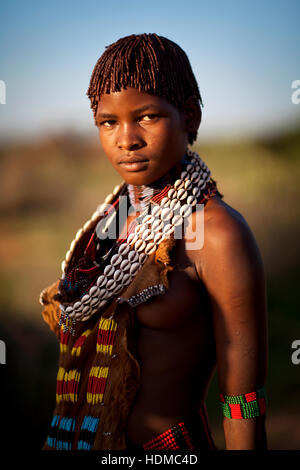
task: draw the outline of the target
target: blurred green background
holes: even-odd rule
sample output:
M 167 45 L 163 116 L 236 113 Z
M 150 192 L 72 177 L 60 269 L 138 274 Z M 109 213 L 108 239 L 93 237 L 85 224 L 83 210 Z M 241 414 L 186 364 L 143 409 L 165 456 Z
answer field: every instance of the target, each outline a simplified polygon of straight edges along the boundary
M 60 265 L 76 232 L 120 180 L 101 152 L 86 91 L 94 65 L 107 45 L 126 35 L 155 32 L 177 42 L 187 53 L 200 88 L 204 106 L 199 141 L 194 147 L 210 168 L 225 201 L 243 214 L 255 235 L 265 263 L 269 317 L 269 368 L 267 386 L 269 403 L 267 421 L 269 449 L 300 449 L 300 367 L 291 363 L 292 341 L 300 339 L 299 304 L 299 261 L 300 99 L 299 0 L 211 0 L 207 2 L 195 0 L 164 2 L 157 0 L 145 3 L 135 0 L 105 2 L 90 0 L 88 4 L 76 0 L 26 1 L 12 0 L 1 4 L 0 35 L 0 84 L 6 84 L 6 100 L 0 95 L 0 208 L 1 222 L 0 239 L 0 340 L 6 341 L 7 365 L 0 365 L 1 391 L 1 432 L 0 449 L 18 449 L 39 450 L 48 431 L 54 405 L 58 350 L 56 339 L 42 319 L 39 292 L 61 276 Z M 210 419 L 217 447 L 224 448 L 217 384 L 214 376 L 207 402 Z
M 74 235 L 120 179 L 106 159 L 97 140 L 83 138 L 73 133 L 62 134 L 24 144 L 9 144 L 0 148 L 0 182 L 1 240 L 0 291 L 1 313 L 0 337 L 7 345 L 7 366 L 1 366 L 1 390 L 5 405 L 1 418 L 7 436 L 16 431 L 22 446 L 39 450 L 47 433 L 55 398 L 55 382 L 57 370 L 58 346 L 54 335 L 43 322 L 38 298 L 40 291 L 60 277 L 60 264 Z M 291 363 L 291 341 L 300 338 L 298 306 L 299 302 L 299 228 L 300 124 L 289 131 L 272 138 L 198 143 L 194 147 L 210 168 L 225 201 L 243 214 L 254 233 L 262 253 L 265 265 L 268 296 L 269 322 L 269 369 L 267 387 L 269 403 L 267 419 L 268 442 L 271 449 L 300 449 L 300 410 L 299 405 L 300 367 Z M 214 437 L 219 448 L 224 447 L 216 377 L 214 377 L 208 397 L 207 404 Z

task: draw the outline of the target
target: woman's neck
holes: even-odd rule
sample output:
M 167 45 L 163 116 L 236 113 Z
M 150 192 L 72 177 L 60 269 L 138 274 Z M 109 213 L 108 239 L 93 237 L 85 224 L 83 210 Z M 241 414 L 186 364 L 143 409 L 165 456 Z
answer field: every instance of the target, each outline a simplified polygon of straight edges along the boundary
M 145 185 L 139 185 L 127 184 L 127 187 L 130 203 L 133 208 L 136 212 L 142 212 L 149 204 L 151 200 L 155 195 L 163 190 L 168 184 L 173 185 L 174 181 L 179 178 L 182 170 L 182 165 L 188 162 L 185 154 L 182 159 L 175 164 L 167 173 L 155 181 L 149 184 Z

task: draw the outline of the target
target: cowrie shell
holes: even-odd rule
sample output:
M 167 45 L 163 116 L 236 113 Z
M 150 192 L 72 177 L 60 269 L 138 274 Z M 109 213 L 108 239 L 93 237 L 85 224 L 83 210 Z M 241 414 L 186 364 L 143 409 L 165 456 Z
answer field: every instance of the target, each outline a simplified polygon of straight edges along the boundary
M 161 210 L 160 206 L 156 205 L 152 205 L 151 210 L 151 212 L 152 216 L 157 217 L 158 217 L 161 211 Z
M 155 234 L 154 237 L 154 243 L 158 244 L 159 243 L 163 240 L 163 234 L 160 232 L 159 232 Z
M 193 183 L 195 179 L 198 178 L 199 174 L 198 172 L 193 172 L 191 176 L 191 180 Z
M 122 255 L 121 257 L 120 254 L 116 254 L 112 256 L 110 263 L 114 266 L 115 266 L 121 263 L 122 259 Z
M 181 179 L 177 179 L 179 180 L 176 180 L 174 184 L 174 188 L 177 190 L 182 188 L 184 185 L 184 181 L 181 180 Z
M 116 283 L 113 279 L 109 279 L 106 285 L 106 289 L 109 290 L 115 289 L 114 288 L 116 284 Z
M 79 301 L 78 301 L 73 305 L 73 309 L 76 311 L 81 311 L 83 307 L 81 302 Z
M 180 215 L 178 214 L 174 216 L 172 220 L 172 222 L 174 226 L 178 226 L 182 224 L 183 222 L 183 217 Z
M 142 221 L 143 224 L 151 224 L 154 220 L 154 216 L 150 214 L 149 214 L 145 216 Z
M 131 265 L 130 272 L 131 275 L 135 274 L 140 267 L 140 264 L 136 262 L 137 263 L 134 263 Z
M 185 204 L 181 207 L 180 211 L 180 215 L 184 217 L 188 217 L 191 214 L 192 210 L 191 206 L 187 204 Z
M 116 195 L 121 187 L 121 184 L 117 185 L 116 185 L 113 190 L 113 195 Z
M 187 191 L 191 189 L 192 185 L 192 182 L 188 179 L 187 179 L 184 184 L 184 187 Z
M 186 171 L 182 171 L 180 176 L 183 181 L 188 175 L 188 172 Z
M 182 188 L 178 190 L 177 197 L 178 200 L 182 200 L 186 198 L 187 196 L 187 191 L 184 189 Z
M 110 204 L 108 203 L 112 202 L 114 196 L 111 192 L 111 194 L 107 195 L 104 201 L 106 204 Z
M 127 243 L 130 244 L 134 244 L 137 240 L 138 238 L 137 234 L 133 233 L 129 234 L 129 235 L 127 239 Z
M 73 307 L 69 306 L 65 309 L 66 314 L 67 313 L 68 314 L 72 313 L 73 309 Z
M 82 314 L 85 314 L 90 311 L 90 306 L 89 305 L 85 305 L 82 310 Z
M 126 243 L 122 243 L 120 246 L 118 251 L 120 255 L 124 256 L 129 252 L 130 248 Z
M 61 268 L 62 272 L 64 272 L 66 267 L 66 261 L 64 260 L 61 264 Z
M 192 194 L 197 198 L 200 194 L 201 192 L 199 188 L 198 187 L 194 187 L 192 190 Z
M 142 253 L 144 252 L 140 253 L 139 252 L 139 257 L 138 262 L 141 264 L 139 265 L 143 265 L 147 258 L 147 257 L 146 253 Z
M 105 211 L 107 210 L 109 206 L 108 204 L 104 202 L 105 203 L 102 203 L 98 209 L 99 214 L 102 216 L 103 216 Z
M 123 276 L 121 280 L 122 285 L 126 284 L 129 280 L 130 282 L 131 277 L 129 273 L 123 273 Z
M 143 240 L 137 240 L 137 241 L 134 246 L 135 250 L 138 252 L 143 251 L 146 246 L 146 242 Z
M 138 234 L 142 233 L 145 229 L 145 227 L 143 225 L 139 224 L 135 227 L 135 229 L 134 230 L 136 234 Z
M 156 249 L 156 244 L 153 242 L 151 242 L 147 244 L 145 251 L 146 254 L 148 255 L 155 251 Z
M 197 200 L 194 196 L 190 195 L 191 196 L 188 196 L 187 200 L 187 204 L 188 204 L 192 207 L 194 207 L 196 205 L 197 201 Z
M 71 258 L 73 253 L 72 252 L 70 249 L 66 254 L 65 259 L 68 263 L 69 262 Z
M 77 241 L 75 239 L 71 242 L 70 247 L 70 249 L 68 250 L 73 251 L 76 245 Z
M 87 294 L 85 295 L 81 298 L 81 302 L 84 304 L 88 303 L 90 300 L 90 296 Z
M 106 284 L 107 280 L 107 277 L 103 275 L 100 275 L 98 278 L 96 283 L 98 287 L 102 287 Z
M 93 286 L 89 291 L 89 295 L 92 297 L 98 296 L 100 292 L 100 291 L 99 287 L 95 286 Z
M 146 241 L 153 239 L 153 234 L 152 230 L 148 229 L 145 229 L 145 230 L 142 235 L 142 239 Z
M 82 320 L 81 315 L 82 317 L 82 312 L 80 311 L 75 311 L 75 319 Z
M 163 233 L 166 235 L 168 235 L 172 233 L 175 229 L 175 227 L 171 224 L 166 224 L 163 230 Z
M 94 297 L 93 299 L 92 297 L 90 304 L 92 307 L 98 304 L 99 301 L 98 298 Z
M 126 260 L 123 260 L 120 266 L 120 269 L 123 271 L 127 271 L 130 267 L 131 264 L 130 261 Z
M 174 210 L 172 211 L 175 212 L 180 209 L 181 206 L 179 200 L 177 199 L 173 199 L 171 202 L 170 206 L 170 209 Z
M 155 231 L 159 231 L 162 227 L 163 225 L 163 221 L 158 219 L 159 220 L 155 220 L 152 225 L 152 231 L 157 232 Z
M 174 214 L 173 213 L 172 209 L 171 209 L 168 207 L 167 207 L 163 209 L 161 215 L 161 219 L 164 221 L 168 220 L 173 217 Z
M 81 237 L 84 232 L 82 228 L 78 230 L 75 236 L 75 240 L 78 241 Z
M 138 253 L 135 251 L 133 250 L 129 252 L 128 256 L 128 260 L 132 263 L 136 261 L 137 261 L 138 257 Z
M 109 265 L 106 266 L 103 272 L 105 276 L 109 276 L 113 274 L 114 270 L 115 270 L 114 267 L 109 264 Z
M 85 232 L 89 230 L 93 224 L 93 221 L 92 220 L 88 220 L 84 225 L 83 227 L 83 231 Z
M 193 162 L 191 163 L 190 163 L 187 165 L 186 170 L 187 172 L 194 171 L 195 167 L 195 163 Z
M 164 208 L 169 206 L 170 202 L 170 198 L 169 197 L 165 197 L 161 200 L 160 205 L 163 209 Z
M 168 198 L 171 199 L 175 198 L 177 194 L 177 193 L 176 189 L 172 188 L 168 191 Z
M 117 285 L 114 289 L 114 294 L 118 293 L 119 292 L 123 289 L 123 285 L 121 284 Z
M 97 220 L 100 216 L 100 214 L 98 210 L 96 210 L 92 215 L 91 219 L 93 222 Z
M 201 177 L 199 173 L 198 172 L 198 176 L 194 178 L 193 183 L 194 184 L 198 183 Z
M 107 288 L 101 288 L 100 290 L 99 297 L 102 299 L 106 299 L 104 298 L 108 297 L 108 293 L 106 289 Z
M 118 269 L 118 271 L 117 269 L 113 276 L 113 279 L 117 282 L 121 280 L 123 275 L 122 271 Z
M 131 280 L 131 277 L 129 273 L 125 273 L 124 275 L 123 273 L 123 277 L 121 281 L 122 283 L 122 285 L 124 285 Z

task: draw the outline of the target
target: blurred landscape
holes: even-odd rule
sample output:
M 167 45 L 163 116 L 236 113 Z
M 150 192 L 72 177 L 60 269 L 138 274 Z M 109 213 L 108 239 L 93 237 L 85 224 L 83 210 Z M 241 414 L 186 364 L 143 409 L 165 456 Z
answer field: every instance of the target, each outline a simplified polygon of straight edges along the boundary
M 5 408 L 1 418 L 7 446 L 15 447 L 12 436 L 17 436 L 19 448 L 39 450 L 47 434 L 55 399 L 55 384 L 57 369 L 58 347 L 55 336 L 43 322 L 38 298 L 41 290 L 56 280 L 61 275 L 60 265 L 77 230 L 81 227 L 116 184 L 121 183 L 120 178 L 107 161 L 97 140 L 68 132 L 31 142 L 14 144 L 0 144 L 0 202 L 1 224 L 0 302 L 1 308 L 0 339 L 5 341 L 7 349 L 6 365 L 1 365 L 1 391 Z M 300 121 L 288 132 L 263 139 L 207 142 L 198 142 L 194 147 L 209 167 L 226 202 L 242 213 L 254 233 L 265 263 L 269 314 L 269 369 L 267 385 L 268 401 L 267 429 L 269 449 L 300 449 L 300 367 L 291 363 L 291 343 L 300 338 L 299 295 L 300 184 Z M 209 415 L 217 447 L 224 448 L 216 377 L 214 377 L 207 401 Z

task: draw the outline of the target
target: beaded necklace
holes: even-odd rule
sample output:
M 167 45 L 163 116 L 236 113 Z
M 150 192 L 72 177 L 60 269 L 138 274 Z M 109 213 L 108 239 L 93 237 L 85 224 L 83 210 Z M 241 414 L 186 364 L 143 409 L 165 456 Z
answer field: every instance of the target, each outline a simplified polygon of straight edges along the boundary
M 131 203 L 141 210 L 141 215 L 135 219 L 130 226 L 126 237 L 115 241 L 99 239 L 94 231 L 85 250 L 84 261 L 93 261 L 91 266 L 80 266 L 81 259 L 73 268 L 68 270 L 68 265 L 74 259 L 73 255 L 76 248 L 86 234 L 103 216 L 103 204 L 77 233 L 62 265 L 63 274 L 60 285 L 73 294 L 73 300 L 63 301 L 60 292 L 57 296 L 61 308 L 60 324 L 64 325 L 65 330 L 70 329 L 74 333 L 75 322 L 88 320 L 103 308 L 121 291 L 132 281 L 147 259 L 164 239 L 172 236 L 177 226 L 182 225 L 184 221 L 192 212 L 194 206 L 207 198 L 205 194 L 215 189 L 215 183 L 210 177 L 210 171 L 198 154 L 188 149 L 185 157 L 172 168 L 168 174 L 154 184 L 136 189 L 124 182 L 114 188 L 114 192 L 105 198 L 104 206 L 113 203 L 107 215 L 102 233 L 108 231 L 118 212 L 112 209 L 118 207 L 120 195 L 127 195 Z

